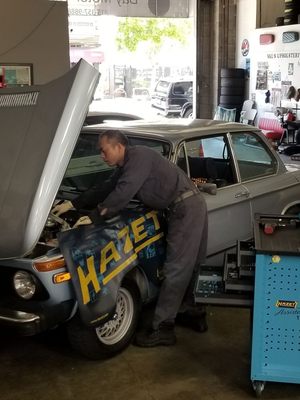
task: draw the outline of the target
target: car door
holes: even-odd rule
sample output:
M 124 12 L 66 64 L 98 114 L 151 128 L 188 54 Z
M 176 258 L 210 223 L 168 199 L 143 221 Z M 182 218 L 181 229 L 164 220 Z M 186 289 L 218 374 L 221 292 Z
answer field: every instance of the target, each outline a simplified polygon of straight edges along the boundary
M 259 133 L 243 131 L 230 134 L 234 156 L 238 165 L 240 180 L 247 189 L 250 195 L 251 213 L 252 217 L 255 213 L 272 213 L 279 214 L 285 209 L 286 205 L 299 200 L 299 189 L 298 182 L 293 173 L 288 172 L 279 157 L 270 148 L 265 140 L 261 137 Z
M 243 240 L 249 239 L 252 233 L 251 226 L 250 208 L 249 193 L 246 187 L 238 181 L 229 145 L 226 134 L 205 137 L 196 137 L 181 144 L 178 150 L 176 163 L 193 179 L 198 178 L 202 178 L 205 173 L 207 176 L 203 178 L 209 182 L 214 182 L 219 186 L 215 195 L 204 193 L 208 208 L 209 218 L 208 241 L 208 256 L 221 252 L 235 245 L 238 239 Z M 203 170 L 196 171 L 196 165 L 199 160 L 203 167 L 203 162 L 207 164 L 208 168 L 204 173 Z

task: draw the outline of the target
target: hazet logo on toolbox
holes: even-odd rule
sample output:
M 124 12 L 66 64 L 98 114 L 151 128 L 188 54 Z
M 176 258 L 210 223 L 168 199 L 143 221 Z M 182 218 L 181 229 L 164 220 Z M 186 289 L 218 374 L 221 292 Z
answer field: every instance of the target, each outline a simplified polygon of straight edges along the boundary
M 276 307 L 283 308 L 290 308 L 294 309 L 298 307 L 297 306 L 298 302 L 296 301 L 279 300 L 277 300 L 276 305 Z

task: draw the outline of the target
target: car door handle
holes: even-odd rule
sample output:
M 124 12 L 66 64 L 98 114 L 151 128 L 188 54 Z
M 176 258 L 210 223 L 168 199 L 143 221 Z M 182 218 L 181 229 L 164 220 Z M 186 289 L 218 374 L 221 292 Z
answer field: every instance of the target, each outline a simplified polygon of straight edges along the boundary
M 239 198 L 243 197 L 248 198 L 249 196 L 249 192 L 247 191 L 241 191 L 243 192 L 239 192 L 235 194 L 235 198 Z

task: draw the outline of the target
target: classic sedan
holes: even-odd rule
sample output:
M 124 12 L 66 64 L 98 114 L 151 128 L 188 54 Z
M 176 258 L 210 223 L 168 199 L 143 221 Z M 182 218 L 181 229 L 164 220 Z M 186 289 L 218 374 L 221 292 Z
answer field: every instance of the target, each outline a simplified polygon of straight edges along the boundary
M 78 217 L 75 210 L 63 219 L 51 215 L 50 211 L 54 201 L 73 198 L 83 191 L 110 178 L 112 171 L 102 160 L 97 149 L 98 136 L 103 130 L 116 129 L 116 125 L 84 126 L 81 130 L 87 109 L 77 103 L 78 93 L 85 93 L 85 88 L 96 84 L 97 74 L 82 62 L 69 76 L 44 89 L 32 87 L 25 90 L 23 95 L 9 93 L 1 110 L 2 129 L 10 129 L 11 135 L 2 135 L 0 154 L 5 169 L 0 169 L 2 185 L 0 189 L 0 221 L 2 228 L 0 236 L 0 324 L 26 335 L 32 335 L 59 325 L 66 325 L 72 346 L 87 357 L 98 358 L 115 354 L 128 346 L 135 332 L 140 304 L 155 299 L 159 286 L 158 265 L 153 268 L 146 261 L 150 260 L 155 250 L 153 246 L 163 235 L 163 227 L 153 211 L 130 210 L 130 216 L 120 228 L 119 222 L 108 222 L 107 228 L 125 242 L 120 245 L 109 242 L 104 253 L 104 262 L 96 274 L 102 282 L 94 284 L 104 305 L 102 322 L 95 329 L 85 325 L 79 316 L 78 298 L 74 290 L 74 277 L 70 273 L 68 262 L 62 255 L 55 235 L 71 227 Z M 300 171 L 287 168 L 257 128 L 241 124 L 209 120 L 179 119 L 160 122 L 132 121 L 117 125 L 128 137 L 130 144 L 149 146 L 178 165 L 196 182 L 201 181 L 200 189 L 205 189 L 205 182 L 216 185 L 215 194 L 203 192 L 207 202 L 209 215 L 208 263 L 223 265 L 225 251 L 235 246 L 237 241 L 250 239 L 253 235 L 253 217 L 255 213 L 298 213 L 300 209 Z M 135 254 L 142 254 L 134 268 L 127 269 L 126 264 L 118 265 L 120 248 L 133 250 Z M 48 116 L 47 88 L 50 96 L 60 93 L 63 85 L 69 85 L 64 93 L 72 95 L 54 106 Z M 83 261 L 79 252 L 74 251 L 79 263 L 78 269 L 82 271 L 81 264 L 99 268 L 99 263 Z M 90 298 L 90 281 L 87 273 L 85 296 Z M 99 235 L 97 242 L 104 242 L 104 229 Z M 91 89 L 85 100 L 86 106 L 92 95 Z M 111 257 L 107 249 L 113 249 L 116 257 Z M 39 152 L 31 152 L 35 148 L 39 148 Z M 28 111 L 24 112 L 24 101 Z M 82 228 L 72 230 L 79 233 Z
M 238 239 L 245 240 L 253 237 L 253 217 L 256 212 L 265 213 L 285 213 L 298 212 L 300 205 L 299 185 L 300 181 L 300 171 L 295 170 L 289 171 L 289 165 L 285 166 L 280 158 L 257 128 L 241 124 L 209 120 L 173 120 L 165 122 L 154 122 L 136 121 L 128 123 L 122 125 L 122 131 L 128 136 L 130 144 L 150 146 L 179 166 L 193 179 L 215 183 L 218 189 L 216 195 L 204 193 L 207 201 L 209 213 L 209 229 L 208 252 L 209 257 L 217 254 L 234 245 Z M 83 128 L 72 159 L 63 182 L 64 196 L 70 199 L 78 194 L 82 189 L 86 189 L 94 182 L 106 178 L 111 171 L 99 157 L 96 145 L 99 133 L 104 129 L 110 129 L 108 125 Z M 81 152 L 85 157 L 76 157 Z

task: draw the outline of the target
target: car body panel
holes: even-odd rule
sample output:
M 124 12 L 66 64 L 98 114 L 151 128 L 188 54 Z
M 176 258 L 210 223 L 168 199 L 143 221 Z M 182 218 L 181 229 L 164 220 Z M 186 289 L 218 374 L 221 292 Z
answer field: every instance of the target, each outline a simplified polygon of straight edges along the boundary
M 35 245 L 42 231 L 71 155 L 84 120 L 98 80 L 99 73 L 82 59 L 76 66 L 63 76 L 47 84 L 27 88 L 2 90 L 0 94 L 0 111 L 2 139 L 0 150 L 0 157 L 5 167 L 0 169 L 1 186 L 0 191 L 0 221 L 2 228 L 0 236 L 0 258 L 10 258 L 20 256 L 29 252 Z
M 216 195 L 204 194 L 207 203 L 209 216 L 208 244 L 207 255 L 208 257 L 220 252 L 235 245 L 238 236 L 241 240 L 246 240 L 252 237 L 251 205 L 247 189 L 242 184 L 238 184 L 227 187 L 220 188 Z M 229 221 L 239 221 L 239 223 L 234 223 L 234 229 L 229 229 Z

